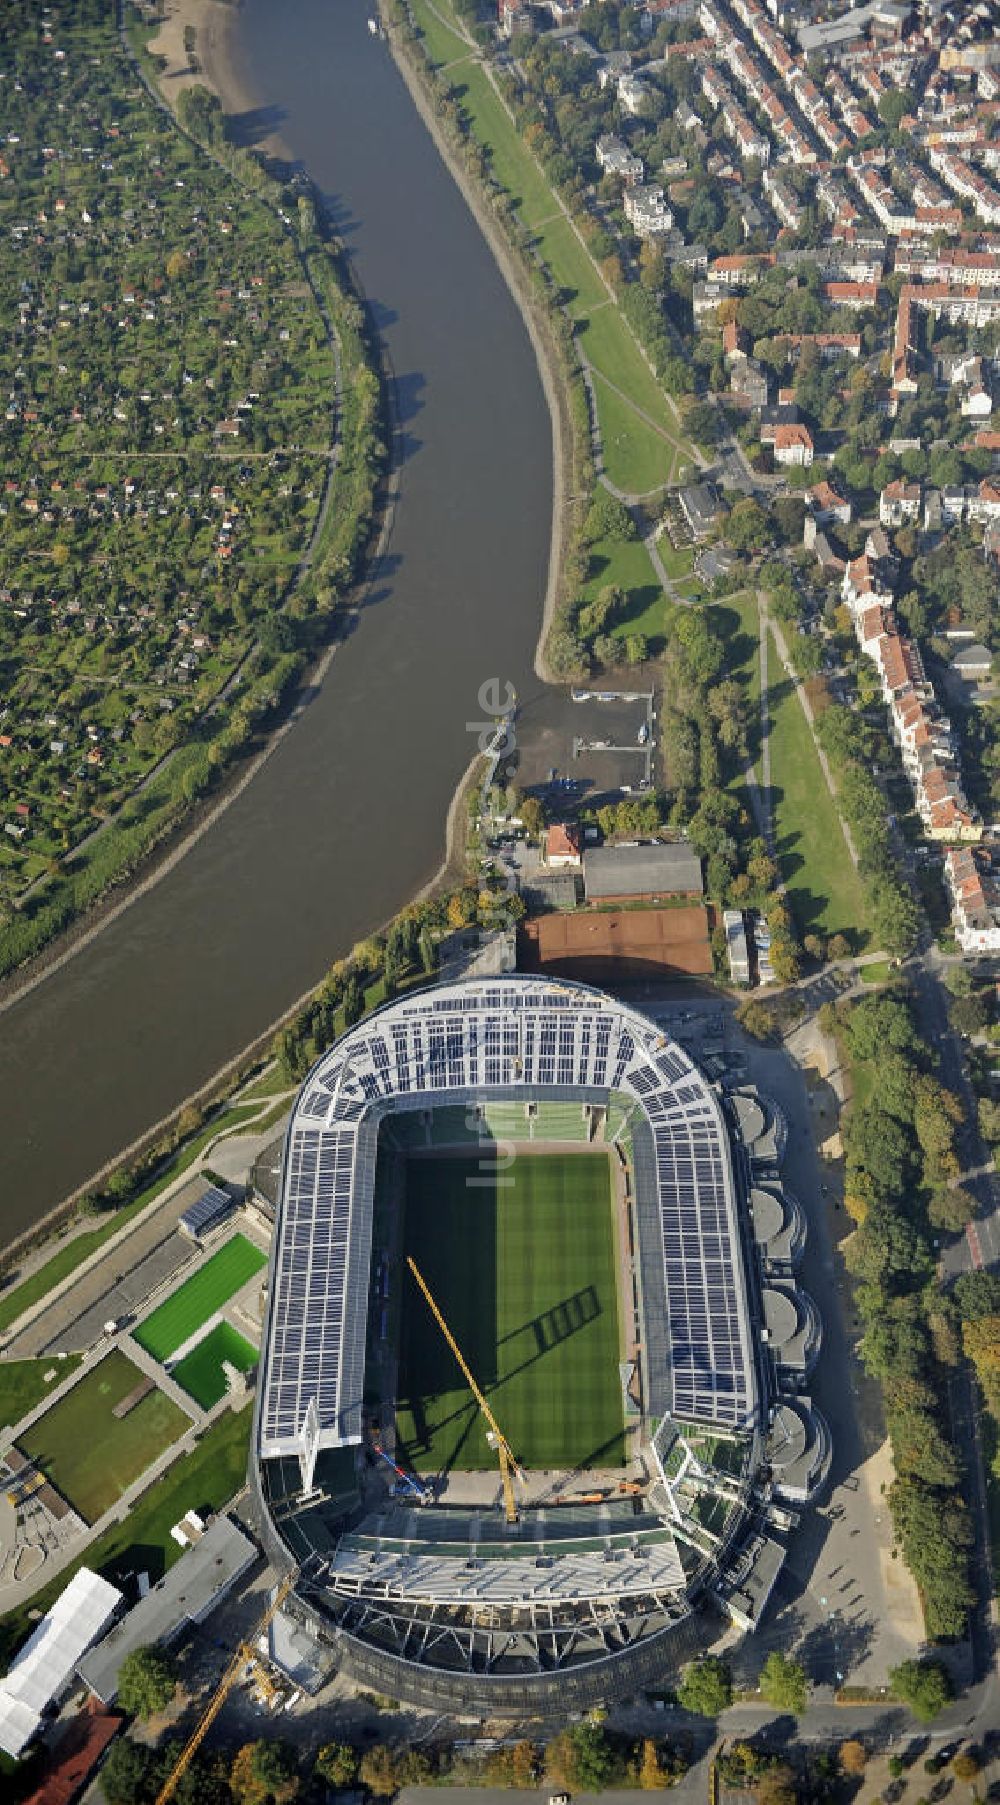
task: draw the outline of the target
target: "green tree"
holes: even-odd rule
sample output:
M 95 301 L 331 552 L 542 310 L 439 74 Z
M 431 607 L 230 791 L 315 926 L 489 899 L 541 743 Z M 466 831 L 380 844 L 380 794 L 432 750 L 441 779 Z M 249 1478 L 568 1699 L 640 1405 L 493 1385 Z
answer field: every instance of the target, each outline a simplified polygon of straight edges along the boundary
M 913 93 L 907 89 L 890 89 L 881 96 L 878 105 L 879 117 L 893 131 L 898 130 L 902 119 L 914 113 L 916 103 Z
M 295 1798 L 298 1790 L 298 1766 L 295 1751 L 287 1741 L 277 1738 L 273 1740 L 260 1740 L 243 1745 L 234 1758 L 230 1774 L 230 1789 L 238 1805 L 270 1805 L 270 1801 L 283 1805 Z
M 101 1788 L 108 1805 L 146 1805 L 152 1797 L 152 1751 L 134 1744 L 128 1737 L 120 1737 L 113 1745 L 101 1771 Z
M 731 547 L 741 553 L 758 551 L 767 543 L 769 535 L 767 518 L 760 504 L 752 498 L 746 498 L 734 504 L 725 527 L 725 536 Z
M 804 1665 L 779 1651 L 772 1651 L 765 1662 L 760 1678 L 760 1690 L 767 1702 L 778 1709 L 798 1714 L 805 1710 L 809 1687 Z
M 362 1755 L 358 1774 L 366 1789 L 377 1798 L 390 1798 L 398 1789 L 397 1764 L 392 1750 L 385 1745 L 375 1744 Z
M 546 1773 L 557 1783 L 571 1790 L 600 1791 L 608 1784 L 614 1775 L 616 1764 L 614 1751 L 601 1724 L 586 1720 L 562 1732 L 550 1743 L 546 1752 Z
M 909 1707 L 914 1716 L 921 1722 L 931 1722 L 953 1697 L 953 1688 L 947 1670 L 940 1661 L 910 1659 L 889 1670 L 889 1679 L 896 1696 Z
M 977 1215 L 976 1200 L 969 1191 L 959 1185 L 935 1191 L 928 1204 L 928 1218 L 932 1226 L 954 1233 L 962 1231 Z
M 539 837 L 545 827 L 545 814 L 542 804 L 538 798 L 533 796 L 526 796 L 520 806 L 519 812 L 522 823 L 527 834 L 533 838 Z
M 685 1667 L 678 1690 L 678 1700 L 685 1710 L 714 1719 L 732 1703 L 732 1686 L 731 1673 L 727 1663 L 718 1657 L 708 1656 Z
M 348 1788 L 353 1786 L 358 1776 L 359 1758 L 357 1751 L 349 1744 L 333 1742 L 321 1747 L 316 1757 L 315 1770 L 327 1783 L 336 1788 Z
M 124 1711 L 133 1716 L 148 1718 L 162 1712 L 170 1703 L 176 1690 L 177 1674 L 176 1664 L 170 1655 L 154 1645 L 145 1645 L 137 1648 L 124 1657 L 119 1675 L 118 1701 Z

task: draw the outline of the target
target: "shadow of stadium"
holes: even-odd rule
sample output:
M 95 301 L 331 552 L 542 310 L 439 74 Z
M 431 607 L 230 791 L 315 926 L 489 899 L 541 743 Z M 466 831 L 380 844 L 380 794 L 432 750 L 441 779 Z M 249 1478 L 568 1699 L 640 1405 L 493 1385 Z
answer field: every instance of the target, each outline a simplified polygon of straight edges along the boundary
M 489 1399 L 502 1394 L 504 1386 L 597 1319 L 602 1314 L 602 1305 L 593 1285 L 588 1285 L 510 1332 L 498 1342 L 498 1349 L 529 1336 L 533 1350 L 503 1374 L 481 1387 Z M 439 1470 L 442 1475 L 461 1465 L 460 1455 L 478 1415 L 478 1406 L 471 1399 L 431 1425 L 428 1421 L 425 1398 L 398 1398 L 397 1407 L 410 1411 L 415 1431 L 407 1444 L 408 1456 L 412 1459 L 414 1452 L 429 1450 L 434 1438 L 454 1424 L 463 1424 L 456 1446 Z

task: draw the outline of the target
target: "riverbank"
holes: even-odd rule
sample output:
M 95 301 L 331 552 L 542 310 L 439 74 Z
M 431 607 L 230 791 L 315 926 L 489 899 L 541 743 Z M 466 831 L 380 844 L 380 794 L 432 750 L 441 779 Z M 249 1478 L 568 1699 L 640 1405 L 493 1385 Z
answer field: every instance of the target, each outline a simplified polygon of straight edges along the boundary
M 164 96 L 173 109 L 177 96 L 187 88 L 200 84 L 216 95 L 226 113 L 237 114 L 251 110 L 252 100 L 241 79 L 234 55 L 234 38 L 239 8 L 228 0 L 163 0 L 163 18 L 158 30 L 150 37 L 148 47 L 151 55 L 164 61 L 159 84 Z M 185 33 L 194 32 L 194 69 L 185 47 Z

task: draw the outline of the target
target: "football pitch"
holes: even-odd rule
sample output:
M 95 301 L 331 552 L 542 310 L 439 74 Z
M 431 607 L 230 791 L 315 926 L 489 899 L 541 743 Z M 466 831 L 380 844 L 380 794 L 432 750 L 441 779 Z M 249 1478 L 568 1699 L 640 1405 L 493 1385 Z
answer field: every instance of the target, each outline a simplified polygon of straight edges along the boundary
M 416 1262 L 517 1458 L 533 1469 L 617 1465 L 625 1460 L 610 1161 L 605 1154 L 517 1154 L 506 1167 L 478 1156 L 411 1159 L 407 1166 L 404 1248 Z M 412 1276 L 404 1265 L 396 1432 L 403 1456 L 418 1471 L 481 1470 L 496 1465 L 484 1421 Z
M 193 1335 L 200 1326 L 266 1264 L 266 1256 L 243 1235 L 237 1234 L 228 1241 L 154 1311 L 134 1333 L 135 1340 L 158 1361 L 166 1360 Z
M 226 1394 L 226 1379 L 222 1362 L 227 1361 L 242 1372 L 250 1370 L 257 1362 L 258 1356 L 254 1347 L 226 1321 L 221 1321 L 172 1368 L 172 1377 L 207 1411 Z

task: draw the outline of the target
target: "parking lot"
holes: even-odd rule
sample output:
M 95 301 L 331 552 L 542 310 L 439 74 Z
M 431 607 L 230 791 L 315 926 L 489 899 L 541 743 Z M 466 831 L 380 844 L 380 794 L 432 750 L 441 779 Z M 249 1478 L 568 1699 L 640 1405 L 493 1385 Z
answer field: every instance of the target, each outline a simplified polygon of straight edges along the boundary
M 522 791 L 540 797 L 551 816 L 572 815 L 583 803 L 590 807 L 647 790 L 654 782 L 656 723 L 652 693 L 636 692 L 549 689 L 519 712 L 515 725 L 516 745 L 507 773 Z
M 713 1049 L 705 1067 L 738 1082 L 745 1078 L 778 1104 L 787 1117 L 789 1134 L 782 1176 L 804 1209 L 810 1232 L 799 1278 L 823 1318 L 823 1346 L 809 1392 L 829 1424 L 834 1446 L 830 1485 L 818 1506 L 805 1510 L 789 1541 L 789 1556 L 761 1631 L 733 1651 L 737 1677 L 753 1684 L 762 1659 L 773 1648 L 800 1653 L 816 1683 L 884 1684 L 888 1667 L 915 1654 L 924 1632 L 915 1587 L 901 1560 L 893 1558 L 891 1521 L 882 1491 L 893 1477 L 878 1388 L 863 1372 L 855 1351 L 859 1325 L 852 1311 L 841 1249 L 851 1224 L 840 1200 L 838 1168 L 820 1157 L 818 1147 L 835 1145 L 839 1110 L 834 1086 L 805 1060 L 812 1058 L 811 1029 L 800 1029 L 790 1038 L 795 1057 L 782 1048 L 765 1047 L 742 1033 L 729 1000 L 693 995 L 682 1002 L 636 1001 L 701 1059 L 706 1045 Z

